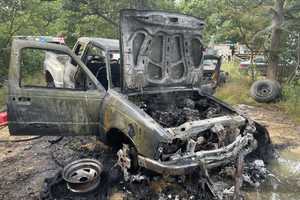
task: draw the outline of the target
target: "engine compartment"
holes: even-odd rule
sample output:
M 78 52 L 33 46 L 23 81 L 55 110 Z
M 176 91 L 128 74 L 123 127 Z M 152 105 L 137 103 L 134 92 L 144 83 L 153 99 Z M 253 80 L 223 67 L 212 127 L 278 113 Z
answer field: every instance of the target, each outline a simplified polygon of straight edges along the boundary
M 179 92 L 158 93 L 154 94 L 142 94 L 131 96 L 129 96 L 129 100 L 143 110 L 155 120 L 164 128 L 176 127 L 186 122 L 205 119 L 212 118 L 228 114 L 232 114 L 232 111 L 204 96 L 202 96 L 196 91 L 183 91 Z
M 161 159 L 164 160 L 168 160 L 188 153 L 192 153 L 203 150 L 211 150 L 220 148 L 228 145 L 233 142 L 240 133 L 245 124 L 245 119 L 221 104 L 205 96 L 200 95 L 197 91 L 183 91 L 179 92 L 174 92 L 150 94 L 141 94 L 133 96 L 129 96 L 129 100 L 143 110 L 155 120 L 163 127 L 174 134 L 174 138 L 173 142 L 169 144 L 165 144 Z

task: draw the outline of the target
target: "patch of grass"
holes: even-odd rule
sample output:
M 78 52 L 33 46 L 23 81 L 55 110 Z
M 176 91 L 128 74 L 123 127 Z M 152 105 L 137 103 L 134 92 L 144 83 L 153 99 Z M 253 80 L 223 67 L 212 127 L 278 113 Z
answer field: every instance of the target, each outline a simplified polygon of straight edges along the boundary
M 24 86 L 37 86 L 46 87 L 47 85 L 47 84 L 44 73 L 41 70 L 33 73 L 31 73 L 23 74 L 22 76 L 21 85 Z
M 6 103 L 7 90 L 6 87 L 1 87 L 0 90 L 0 110 Z
M 300 123 L 300 85 L 295 86 L 289 85 L 285 85 L 283 88 L 283 93 L 282 91 L 283 96 L 282 100 L 279 102 L 277 106 L 286 113 L 293 118 L 296 122 Z
M 232 105 L 243 104 L 264 107 L 270 109 L 274 109 L 274 108 L 278 109 L 282 111 L 292 118 L 295 122 L 300 123 L 300 84 L 296 87 L 289 85 L 284 85 L 283 88 L 282 97 L 280 101 L 276 103 L 272 103 L 268 104 L 256 102 L 250 95 L 250 87 L 253 82 L 250 77 L 238 71 L 238 63 L 225 63 L 222 67 L 223 70 L 229 72 L 230 77 L 228 82 L 224 86 L 217 89 L 215 96 L 220 99 Z M 258 79 L 262 79 L 259 76 Z
M 223 87 L 217 88 L 217 90 L 215 96 L 224 101 L 232 105 L 241 104 L 256 105 L 257 103 L 251 97 L 249 91 L 250 86 L 251 88 L 252 81 L 249 76 L 246 76 L 239 72 L 237 63 L 226 63 L 222 65 L 222 69 L 227 72 L 229 72 L 229 80 Z
M 241 104 L 254 105 L 258 104 L 250 97 L 249 90 L 249 89 L 251 85 L 248 80 L 245 80 L 241 82 L 233 81 L 227 83 L 222 87 L 217 89 L 217 91 L 215 95 L 218 98 L 232 105 Z

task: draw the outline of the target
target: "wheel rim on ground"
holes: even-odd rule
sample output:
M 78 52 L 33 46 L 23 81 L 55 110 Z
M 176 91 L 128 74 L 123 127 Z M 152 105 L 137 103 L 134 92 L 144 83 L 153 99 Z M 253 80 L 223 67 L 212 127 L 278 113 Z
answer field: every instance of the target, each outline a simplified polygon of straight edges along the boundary
M 257 90 L 257 95 L 261 97 L 266 97 L 270 95 L 271 95 L 272 91 L 272 88 L 268 85 L 264 85 L 260 86 Z
M 102 172 L 103 167 L 101 163 L 99 161 L 92 159 L 80 159 L 68 164 L 68 165 L 64 167 L 63 172 L 63 177 L 64 179 L 67 183 L 68 189 L 69 189 L 73 192 L 80 193 L 84 193 L 89 192 L 97 188 L 100 182 L 100 176 Z

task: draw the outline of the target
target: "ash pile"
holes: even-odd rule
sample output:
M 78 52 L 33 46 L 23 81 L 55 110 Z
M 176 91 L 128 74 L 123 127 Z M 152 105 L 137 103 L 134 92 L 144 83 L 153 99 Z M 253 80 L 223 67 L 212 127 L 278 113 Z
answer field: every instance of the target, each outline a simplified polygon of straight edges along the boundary
M 123 155 L 118 151 L 111 149 L 103 144 L 95 143 L 94 139 L 72 138 L 64 138 L 63 140 L 51 146 L 51 150 L 52 156 L 58 166 L 58 172 L 52 177 L 46 178 L 40 194 L 40 200 L 64 200 L 68 199 L 81 200 L 93 200 L 120 199 L 129 200 L 133 199 L 186 200 L 198 199 L 203 200 L 217 199 L 215 200 L 243 199 L 242 187 L 258 187 L 267 180 L 271 173 L 267 170 L 262 160 L 244 161 L 244 157 L 240 157 L 237 161 L 224 167 L 209 171 L 203 166 L 187 175 L 175 176 L 166 176 L 142 169 L 131 171 L 124 164 L 128 158 Z

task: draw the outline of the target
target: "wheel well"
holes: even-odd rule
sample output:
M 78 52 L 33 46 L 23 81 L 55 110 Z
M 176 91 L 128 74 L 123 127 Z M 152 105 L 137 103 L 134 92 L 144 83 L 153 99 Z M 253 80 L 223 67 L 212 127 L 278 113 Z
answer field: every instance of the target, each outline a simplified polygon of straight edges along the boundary
M 111 128 L 107 133 L 107 141 L 108 145 L 109 145 L 115 149 L 119 149 L 122 148 L 122 144 L 129 144 L 131 146 L 135 147 L 135 146 L 132 140 L 124 133 L 118 129 L 116 128 Z
M 111 146 L 113 151 L 116 152 L 118 152 L 123 146 L 123 144 L 128 144 L 129 148 L 129 150 L 128 155 L 131 161 L 131 166 L 128 172 L 135 173 L 137 172 L 139 168 L 138 159 L 138 152 L 134 143 L 130 137 L 128 136 L 123 132 L 118 129 L 114 128 L 111 128 L 107 133 L 107 144 Z
M 52 76 L 49 71 L 46 71 L 45 76 L 47 82 L 55 81 L 54 80 Z

